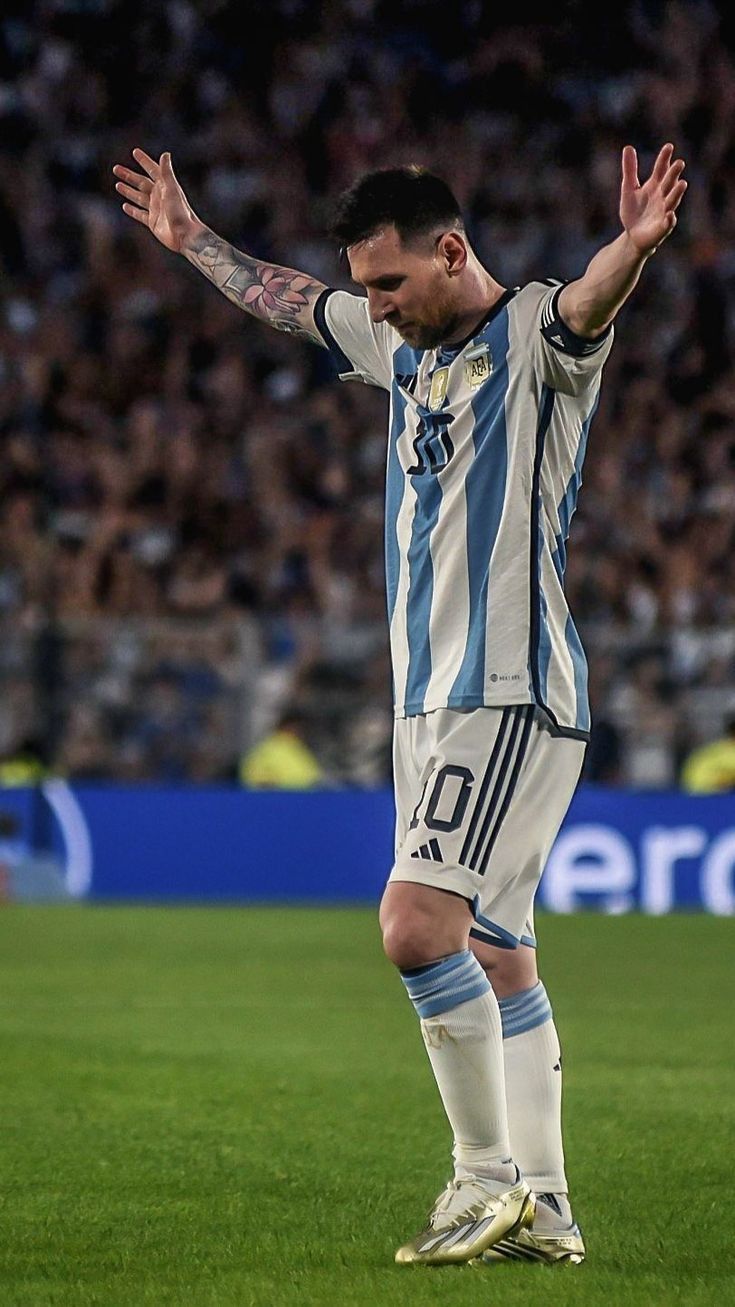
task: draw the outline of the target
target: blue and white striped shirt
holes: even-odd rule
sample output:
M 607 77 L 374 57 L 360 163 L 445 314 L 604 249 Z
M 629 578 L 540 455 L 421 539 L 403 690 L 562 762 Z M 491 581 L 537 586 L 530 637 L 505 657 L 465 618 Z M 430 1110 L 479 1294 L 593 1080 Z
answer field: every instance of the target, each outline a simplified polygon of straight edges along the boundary
M 317 305 L 315 319 L 344 379 L 357 378 L 391 392 L 385 531 L 387 590 L 396 716 L 410 716 L 438 709 L 535 703 L 562 732 L 585 736 L 590 729 L 586 659 L 563 592 L 566 542 L 577 498 L 590 423 L 598 400 L 601 368 L 611 346 L 612 331 L 590 343 L 575 336 L 559 319 L 555 308 L 561 284 L 535 282 L 503 295 L 467 342 L 425 351 L 411 349 L 388 323 L 373 324 L 366 300 L 342 291 L 325 291 Z

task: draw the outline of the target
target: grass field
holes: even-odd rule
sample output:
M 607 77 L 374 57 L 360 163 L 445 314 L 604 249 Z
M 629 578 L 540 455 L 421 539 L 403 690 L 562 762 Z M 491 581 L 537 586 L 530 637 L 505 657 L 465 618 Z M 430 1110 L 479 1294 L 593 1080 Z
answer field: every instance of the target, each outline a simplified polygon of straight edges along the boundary
M 0 1066 L 1 1100 L 0 1303 L 21 1307 L 170 1304 L 186 1307 L 460 1307 L 482 1304 L 567 1307 L 735 1303 L 735 1262 L 731 1209 L 735 1099 L 732 1072 L 735 921 L 695 918 L 544 918 L 540 925 L 546 979 L 564 1041 L 568 1157 L 576 1207 L 588 1241 L 589 1262 L 579 1268 L 527 1267 L 404 1269 L 392 1265 L 394 1245 L 415 1230 L 447 1175 L 449 1138 L 409 1002 L 381 953 L 373 914 L 367 911 L 9 907 L 0 912 Z

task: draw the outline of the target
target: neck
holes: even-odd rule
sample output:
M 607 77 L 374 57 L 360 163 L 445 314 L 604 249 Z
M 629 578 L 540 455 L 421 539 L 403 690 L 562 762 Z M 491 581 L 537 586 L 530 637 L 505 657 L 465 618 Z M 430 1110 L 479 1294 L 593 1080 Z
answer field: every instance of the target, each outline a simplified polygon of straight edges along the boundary
M 465 339 L 472 333 L 473 328 L 482 321 L 496 302 L 505 292 L 505 288 L 496 281 L 472 254 L 465 270 L 466 280 L 463 290 L 462 302 L 452 325 L 451 333 L 444 339 L 443 343 L 449 345 Z

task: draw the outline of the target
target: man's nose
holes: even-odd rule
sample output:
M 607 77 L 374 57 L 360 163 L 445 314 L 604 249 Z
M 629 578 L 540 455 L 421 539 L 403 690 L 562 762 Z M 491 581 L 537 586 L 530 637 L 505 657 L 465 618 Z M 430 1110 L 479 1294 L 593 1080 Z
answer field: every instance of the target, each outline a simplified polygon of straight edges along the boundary
M 395 306 L 390 296 L 368 291 L 368 299 L 370 312 L 373 322 L 379 323 L 387 319 L 391 314 L 395 312 Z

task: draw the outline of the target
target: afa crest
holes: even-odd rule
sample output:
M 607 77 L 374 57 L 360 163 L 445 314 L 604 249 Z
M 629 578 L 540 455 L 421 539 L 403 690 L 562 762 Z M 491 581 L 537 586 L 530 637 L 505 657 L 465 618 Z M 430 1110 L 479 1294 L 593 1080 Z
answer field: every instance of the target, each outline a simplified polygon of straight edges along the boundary
M 493 365 L 491 353 L 487 343 L 468 349 L 464 355 L 464 369 L 465 381 L 472 389 L 476 389 L 484 383 L 492 373 Z

